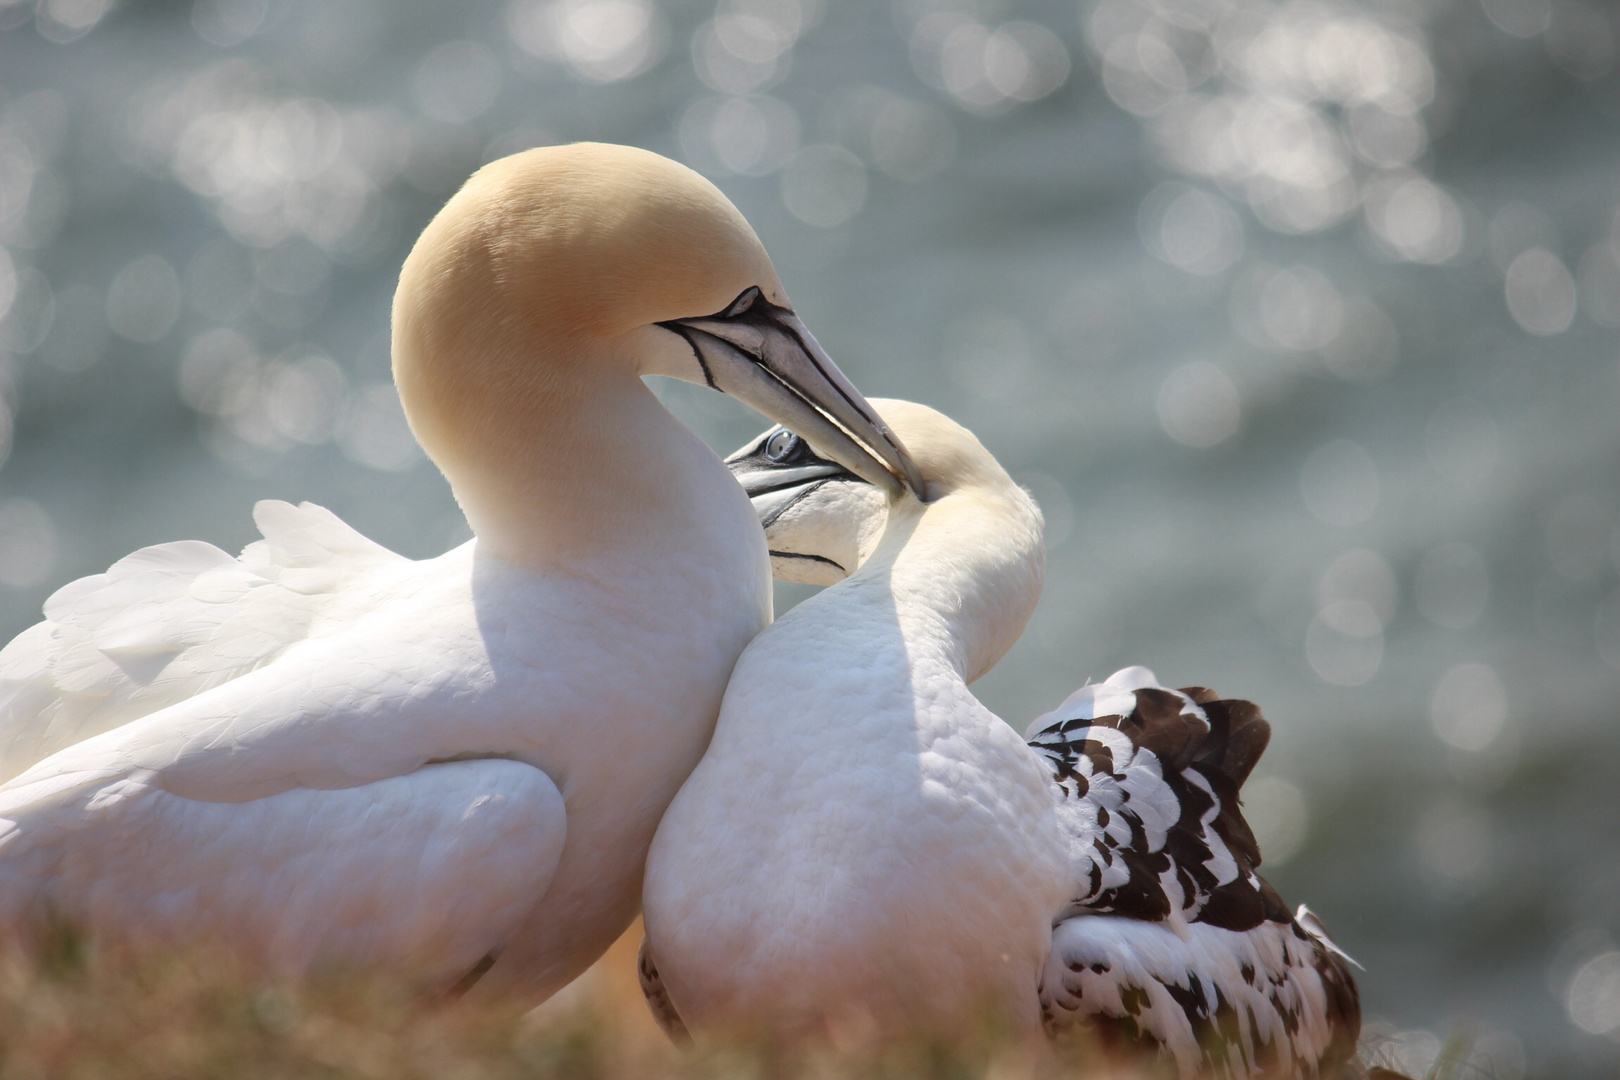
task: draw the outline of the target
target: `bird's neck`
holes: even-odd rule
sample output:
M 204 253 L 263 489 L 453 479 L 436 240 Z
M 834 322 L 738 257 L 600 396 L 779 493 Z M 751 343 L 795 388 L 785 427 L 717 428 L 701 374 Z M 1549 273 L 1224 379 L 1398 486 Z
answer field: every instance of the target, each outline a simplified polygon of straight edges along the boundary
M 1018 639 L 1034 610 L 1044 579 L 1045 560 L 1039 515 L 1022 493 L 968 488 L 924 506 L 908 499 L 891 509 L 888 528 L 874 553 L 850 581 L 869 587 L 880 582 L 887 591 L 911 656 L 935 655 L 965 682 L 972 682 L 991 668 Z
M 1038 516 L 1025 498 L 1022 517 L 992 503 L 951 495 L 925 507 L 908 498 L 892 504 L 884 536 L 875 552 L 853 576 L 814 595 L 759 634 L 744 653 L 728 686 L 716 739 L 787 738 L 786 731 L 810 731 L 825 745 L 858 743 L 862 754 L 896 752 L 988 716 L 966 685 L 988 670 L 1019 636 L 1037 600 L 1044 568 Z
M 706 569 L 748 573 L 764 544 L 746 497 L 714 453 L 659 403 L 637 374 L 633 359 L 614 354 L 612 344 L 526 357 L 503 366 L 523 371 L 521 379 L 478 378 L 478 374 L 504 365 L 476 363 L 457 380 L 401 378 L 401 392 L 420 438 L 447 478 L 483 549 L 521 566 L 582 576 L 702 576 Z

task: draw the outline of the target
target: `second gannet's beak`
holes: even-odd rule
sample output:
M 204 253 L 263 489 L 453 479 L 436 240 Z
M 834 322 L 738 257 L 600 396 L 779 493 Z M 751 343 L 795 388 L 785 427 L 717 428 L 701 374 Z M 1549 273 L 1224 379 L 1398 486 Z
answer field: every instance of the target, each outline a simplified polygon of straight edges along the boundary
M 709 386 L 729 394 L 802 435 L 839 464 L 895 497 L 906 487 L 919 499 L 923 498 L 922 479 L 904 446 L 822 349 L 793 311 L 768 302 L 757 287 L 750 287 L 723 311 L 710 316 L 671 320 L 657 324 L 681 336 L 690 345 Z

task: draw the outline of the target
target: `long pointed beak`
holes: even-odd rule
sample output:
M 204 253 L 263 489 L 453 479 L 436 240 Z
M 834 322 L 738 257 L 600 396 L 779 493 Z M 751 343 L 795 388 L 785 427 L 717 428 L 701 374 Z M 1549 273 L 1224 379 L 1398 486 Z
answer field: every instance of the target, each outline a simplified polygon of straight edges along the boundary
M 828 356 L 792 310 L 771 304 L 755 289 L 748 290 L 724 311 L 712 316 L 674 320 L 658 324 L 682 337 L 690 344 L 710 386 L 735 397 L 805 438 L 834 461 L 895 497 L 907 486 L 920 500 L 923 496 L 922 479 L 904 446 Z

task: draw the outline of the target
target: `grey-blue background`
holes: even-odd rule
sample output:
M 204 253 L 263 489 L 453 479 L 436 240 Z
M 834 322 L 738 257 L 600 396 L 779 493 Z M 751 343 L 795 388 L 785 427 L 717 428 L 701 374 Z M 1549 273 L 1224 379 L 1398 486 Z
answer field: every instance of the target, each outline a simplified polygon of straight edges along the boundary
M 530 145 L 587 138 L 637 143 L 710 174 L 756 224 L 808 324 L 866 393 L 918 398 L 968 423 L 1047 507 L 1051 569 L 1044 601 L 1024 639 L 980 689 L 1018 727 L 1084 682 L 1131 662 L 1262 703 L 1277 734 L 1247 796 L 1273 879 L 1291 901 L 1307 900 L 1365 967 L 1363 999 L 1384 1053 L 1415 1073 L 1459 1023 L 1476 1026 L 1475 1064 L 1496 1076 L 1611 1076 L 1620 1066 L 1620 737 L 1614 700 L 1620 677 L 1620 337 L 1620 22 L 1613 5 L 1565 0 L 1083 0 L 722 0 L 542 0 L 457 4 L 361 0 L 0 0 L 0 636 L 22 630 L 54 588 L 145 544 L 194 536 L 234 549 L 252 539 L 250 504 L 263 497 L 318 501 L 397 551 L 431 556 L 467 535 L 442 479 L 410 444 L 387 381 L 387 310 L 399 261 L 437 206 L 480 162 Z M 721 451 L 763 426 L 734 403 L 678 384 L 660 393 Z

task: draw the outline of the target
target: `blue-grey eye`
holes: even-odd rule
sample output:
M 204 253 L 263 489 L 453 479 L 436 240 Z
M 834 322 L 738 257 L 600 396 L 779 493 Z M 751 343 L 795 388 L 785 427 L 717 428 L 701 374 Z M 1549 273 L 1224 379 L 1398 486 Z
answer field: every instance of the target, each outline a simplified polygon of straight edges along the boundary
M 767 441 L 764 448 L 765 458 L 774 463 L 781 463 L 790 457 L 797 450 L 800 443 L 799 437 L 789 430 L 783 429 L 773 434 Z
M 758 287 L 754 286 L 746 290 L 736 298 L 720 317 L 725 318 L 735 318 L 751 309 L 756 300 L 760 299 L 762 294 Z

